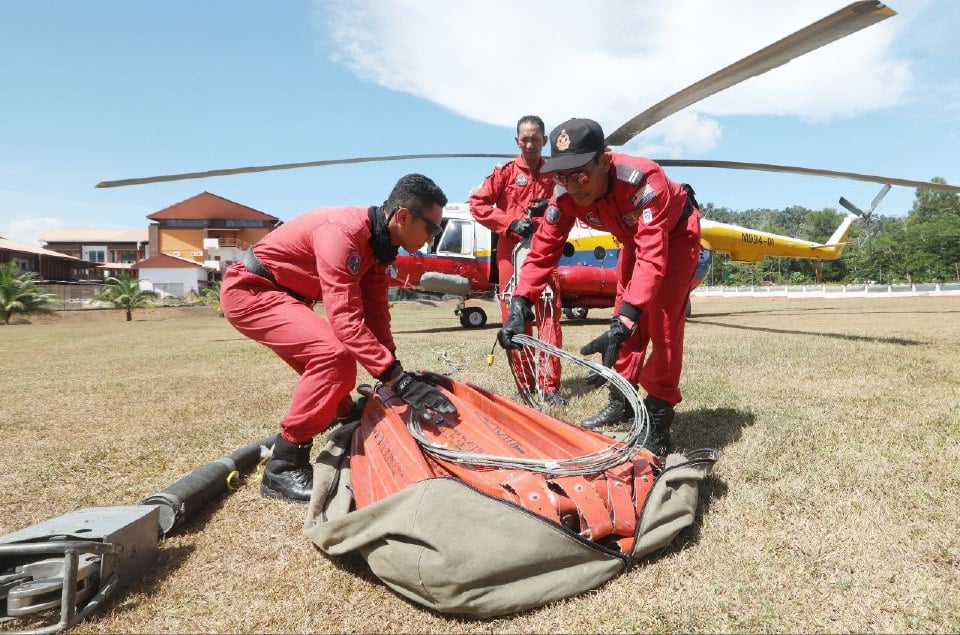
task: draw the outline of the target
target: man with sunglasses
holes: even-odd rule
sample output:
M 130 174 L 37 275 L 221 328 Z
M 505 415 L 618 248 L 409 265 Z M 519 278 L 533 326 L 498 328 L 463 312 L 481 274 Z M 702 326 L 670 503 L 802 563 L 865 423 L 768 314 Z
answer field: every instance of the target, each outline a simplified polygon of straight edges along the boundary
M 522 267 L 520 282 L 498 340 L 504 348 L 516 348 L 512 335 L 523 332 L 532 300 L 543 288 L 558 263 L 569 232 L 577 219 L 596 229 L 610 232 L 622 246 L 618 259 L 618 290 L 610 329 L 580 349 L 582 354 L 601 353 L 603 364 L 613 368 L 633 385 L 642 385 L 648 396 L 643 400 L 652 420 L 646 447 L 660 457 L 669 451 L 669 428 L 674 416 L 674 406 L 680 402 L 679 380 L 681 374 L 686 305 L 700 250 L 700 213 L 691 187 L 670 181 L 660 166 L 651 160 L 606 151 L 601 126 L 590 119 L 571 119 L 557 126 L 550 134 L 551 155 L 542 169 L 552 172 L 557 187 Z M 635 414 L 619 393 L 611 389 L 610 401 L 599 414 L 580 423 L 587 428 L 603 428 L 631 420 Z
M 539 200 L 549 199 L 553 191 L 553 181 L 543 170 L 542 150 L 547 141 L 543 119 L 534 115 L 526 115 L 518 120 L 515 141 L 520 151 L 517 158 L 497 166 L 471 194 L 469 202 L 471 213 L 477 221 L 490 230 L 496 238 L 499 301 L 503 321 L 507 319 L 509 312 L 508 298 L 504 294 L 514 273 L 513 252 L 517 244 L 531 236 L 541 219 L 528 217 L 527 210 Z M 508 351 L 515 369 L 520 390 L 541 389 L 545 402 L 562 405 L 566 402 L 559 392 L 561 377 L 560 358 L 551 357 L 540 387 L 536 386 L 537 378 L 530 377 L 525 364 L 520 363 L 517 351 Z M 547 300 L 538 295 L 535 304 L 538 335 L 549 344 L 562 348 L 560 319 L 562 308 L 555 283 L 551 280 L 552 295 Z M 526 326 L 526 333 L 531 334 L 531 328 Z
M 390 270 L 400 246 L 413 253 L 439 232 L 442 209 L 448 199 L 433 181 L 419 173 L 401 177 L 383 206 L 328 208 L 311 210 L 281 225 L 245 252 L 243 259 L 227 268 L 221 290 L 221 306 L 226 317 L 242 334 L 269 347 L 300 375 L 289 410 L 283 418 L 270 461 L 265 466 L 261 486 L 261 495 L 297 501 L 309 501 L 314 478 L 309 456 L 313 438 L 333 423 L 357 419 L 361 408 L 349 397 L 356 381 L 358 363 L 414 408 L 455 414 L 456 408 L 436 387 L 417 373 L 405 372 L 396 356 L 387 297 Z M 314 311 L 314 303 L 323 301 L 326 320 Z

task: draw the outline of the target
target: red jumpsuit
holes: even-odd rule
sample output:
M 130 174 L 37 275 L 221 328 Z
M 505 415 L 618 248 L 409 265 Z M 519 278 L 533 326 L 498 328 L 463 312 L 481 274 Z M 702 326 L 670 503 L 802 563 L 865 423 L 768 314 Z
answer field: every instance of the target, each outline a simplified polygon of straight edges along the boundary
M 524 262 L 517 294 L 528 298 L 535 297 L 548 281 L 561 256 L 566 239 L 577 218 L 594 228 L 610 232 L 622 245 L 618 265 L 618 289 L 614 310 L 617 314 L 623 301 L 635 306 L 641 311 L 635 334 L 623 344 L 614 369 L 634 385 L 639 384 L 652 396 L 674 405 L 680 402 L 679 380 L 681 375 L 686 304 L 700 249 L 700 212 L 694 207 L 683 220 L 688 195 L 680 185 L 668 179 L 660 166 L 649 159 L 612 153 L 610 187 L 605 197 L 586 208 L 578 206 L 563 187 L 557 186 L 541 227 L 533 237 L 531 251 Z M 653 345 L 649 357 L 643 364 L 648 343 Z
M 230 323 L 242 333 L 270 348 L 301 375 L 289 410 L 280 423 L 282 437 L 294 443 L 304 443 L 329 426 L 334 416 L 347 414 L 352 404 L 349 394 L 355 385 L 358 362 L 375 377 L 385 372 L 393 362 L 395 346 L 391 332 L 387 296 L 389 263 L 378 262 L 370 242 L 375 208 L 327 208 L 308 211 L 272 231 L 256 244 L 253 251 L 277 283 L 249 272 L 241 261 L 228 267 L 221 290 L 221 306 Z M 327 319 L 315 313 L 312 305 L 322 300 Z
M 514 272 L 512 257 L 514 247 L 523 240 L 507 229 L 513 221 L 526 218 L 526 209 L 533 198 L 551 198 L 554 186 L 551 176 L 538 172 L 544 163 L 542 158 L 536 172 L 531 172 L 521 155 L 515 159 L 497 166 L 471 195 L 469 202 L 471 214 L 484 226 L 499 237 L 497 249 L 498 285 L 502 320 L 505 321 L 509 313 L 509 306 L 503 295 Z M 533 302 L 536 315 L 538 335 L 550 344 L 562 349 L 562 336 L 560 322 L 562 308 L 556 280 L 554 276 L 549 282 L 553 292 L 551 301 L 546 301 L 537 293 L 537 301 Z M 559 358 L 551 356 L 542 388 L 545 392 L 557 392 L 560 386 L 561 371 Z M 507 352 L 511 358 L 513 369 L 528 370 L 524 364 L 519 363 L 518 351 Z M 526 389 L 534 382 L 525 372 L 518 377 L 521 389 Z M 525 330 L 528 335 L 533 332 L 529 324 Z M 535 225 L 542 219 L 534 219 Z

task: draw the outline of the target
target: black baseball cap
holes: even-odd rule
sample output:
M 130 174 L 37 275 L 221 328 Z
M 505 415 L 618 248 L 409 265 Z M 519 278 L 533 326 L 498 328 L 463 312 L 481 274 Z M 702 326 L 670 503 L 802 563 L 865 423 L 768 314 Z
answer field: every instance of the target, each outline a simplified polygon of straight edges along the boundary
M 574 118 L 564 122 L 553 129 L 549 135 L 551 151 L 551 155 L 545 162 L 542 172 L 551 172 L 575 168 L 585 165 L 605 149 L 604 135 L 601 127 L 597 122 L 590 119 Z

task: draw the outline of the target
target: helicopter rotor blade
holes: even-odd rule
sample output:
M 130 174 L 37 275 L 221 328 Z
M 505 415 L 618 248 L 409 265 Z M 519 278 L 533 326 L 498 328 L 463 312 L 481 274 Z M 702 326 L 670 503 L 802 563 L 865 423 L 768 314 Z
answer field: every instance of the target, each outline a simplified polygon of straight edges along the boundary
M 669 116 L 703 99 L 752 77 L 759 75 L 784 64 L 795 58 L 894 15 L 894 11 L 876 0 L 866 0 L 853 3 L 683 89 L 630 119 L 606 137 L 606 145 L 617 146 L 623 145 L 645 130 Z
M 871 214 L 876 208 L 880 202 L 891 189 L 891 185 L 888 183 L 884 185 L 884 186 L 871 202 L 870 209 Z
M 463 154 L 419 154 L 367 157 L 362 157 L 295 163 L 245 167 L 185 173 L 107 181 L 103 181 L 97 184 L 96 188 L 104 188 L 202 178 L 250 173 L 332 165 L 417 159 L 452 158 L 514 158 L 515 154 L 469 153 Z
M 852 213 L 861 218 L 867 218 L 867 213 L 862 210 L 852 203 L 846 198 L 841 196 L 838 203 Z
M 960 193 L 960 186 L 866 174 L 786 165 L 709 160 L 655 159 L 656 162 L 665 167 L 704 167 L 790 173 L 846 179 L 896 185 L 915 188 Z

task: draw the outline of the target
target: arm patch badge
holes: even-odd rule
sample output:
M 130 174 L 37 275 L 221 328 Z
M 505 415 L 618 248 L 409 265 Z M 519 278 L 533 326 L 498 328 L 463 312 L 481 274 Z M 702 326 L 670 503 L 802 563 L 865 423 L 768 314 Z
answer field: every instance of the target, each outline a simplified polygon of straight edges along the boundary
M 354 251 L 348 254 L 345 263 L 345 267 L 348 272 L 356 276 L 359 272 L 361 263 L 361 258 L 358 252 Z
M 552 205 L 547 208 L 545 214 L 545 218 L 546 222 L 552 225 L 555 225 L 559 222 L 561 213 L 558 207 Z

